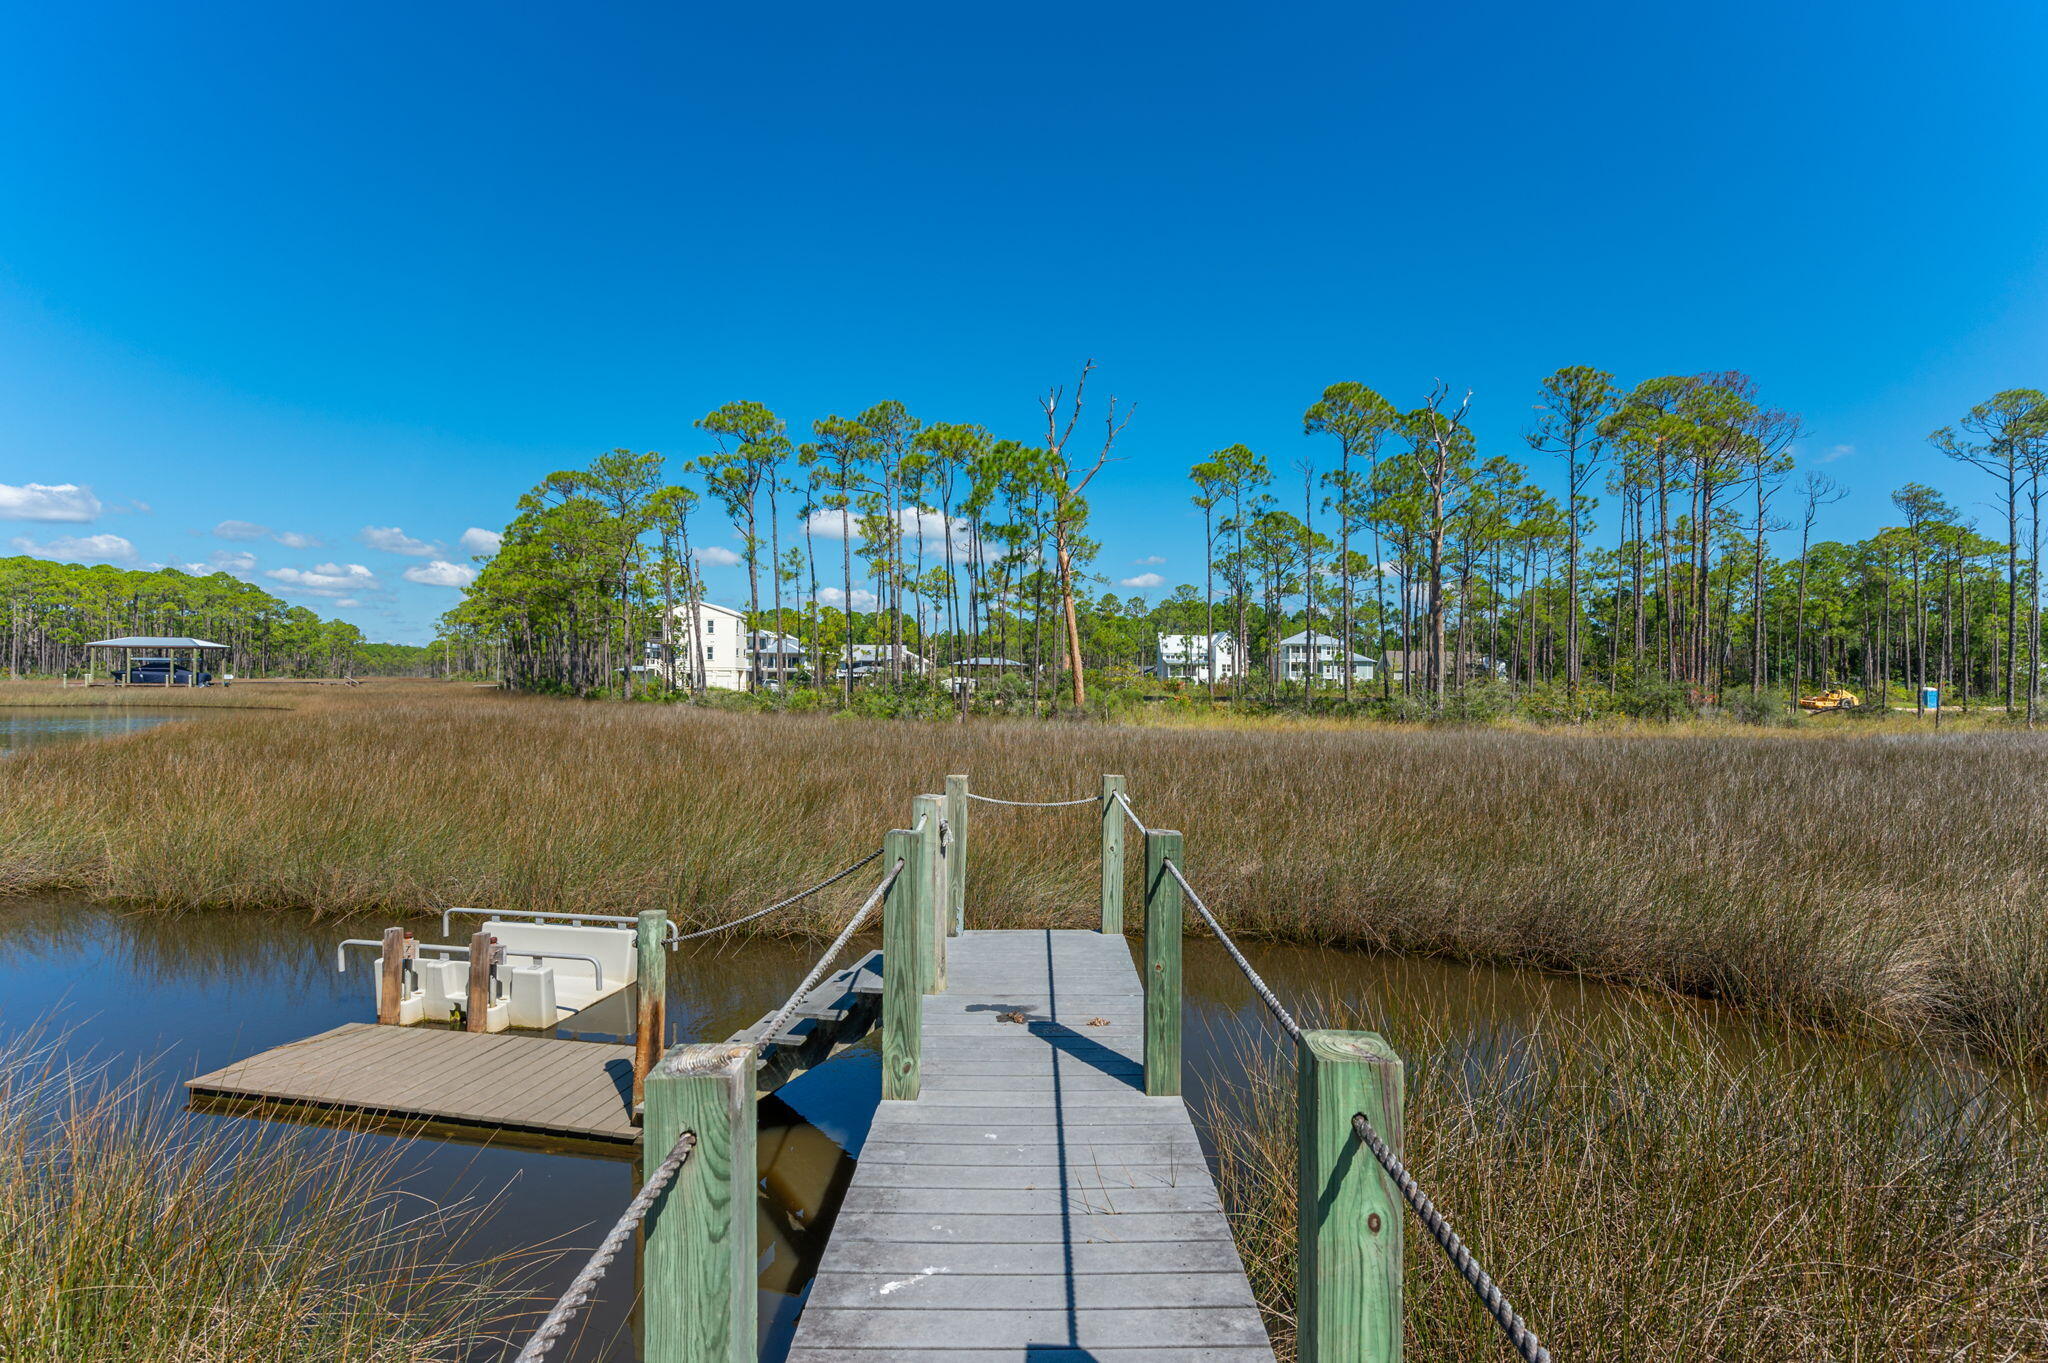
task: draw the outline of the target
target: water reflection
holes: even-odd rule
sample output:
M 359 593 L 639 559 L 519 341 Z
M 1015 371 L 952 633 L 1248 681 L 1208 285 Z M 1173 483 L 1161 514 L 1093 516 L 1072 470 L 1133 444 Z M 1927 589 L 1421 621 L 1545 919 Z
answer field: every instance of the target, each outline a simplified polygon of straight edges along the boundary
M 115 736 L 147 729 L 186 717 L 181 714 L 81 706 L 77 707 L 55 707 L 41 711 L 30 709 L 0 709 L 0 757 L 50 743 Z

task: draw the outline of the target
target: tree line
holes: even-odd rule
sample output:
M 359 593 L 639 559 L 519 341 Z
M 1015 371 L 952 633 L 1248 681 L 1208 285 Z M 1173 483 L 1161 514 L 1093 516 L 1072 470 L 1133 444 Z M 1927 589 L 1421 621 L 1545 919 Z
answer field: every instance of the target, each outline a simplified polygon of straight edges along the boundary
M 224 669 L 246 676 L 297 676 L 354 673 L 408 673 L 426 670 L 427 648 L 367 642 L 359 628 L 345 621 L 324 619 L 305 607 L 290 605 L 253 584 L 223 572 L 200 576 L 171 568 L 132 570 L 103 565 L 77 565 L 27 557 L 0 557 L 0 657 L 11 676 L 77 674 L 89 665 L 85 645 L 95 639 L 125 636 L 192 636 L 229 646 Z
M 1956 503 L 1977 493 L 1907 484 L 1892 497 L 1902 522 L 1855 543 L 1818 538 L 1823 512 L 1844 494 L 1824 470 L 1794 470 L 1801 421 L 1738 371 L 1653 377 L 1626 387 L 1596 367 L 1569 366 L 1538 384 L 1516 457 L 1483 447 L 1469 421 L 1472 398 L 1439 383 L 1406 410 L 1360 382 L 1333 383 L 1303 409 L 1301 456 L 1284 462 L 1236 443 L 1192 462 L 1189 499 L 1201 520 L 1203 579 L 1154 604 L 1105 592 L 1086 497 L 1130 415 L 1112 401 L 1081 431 L 1087 380 L 1042 396 L 1043 442 L 1008 439 L 976 424 L 922 421 L 895 400 L 811 421 L 805 440 L 760 402 L 727 402 L 696 421 L 709 448 L 687 459 L 618 450 L 544 480 L 523 497 L 501 548 L 444 624 L 443 648 L 500 660 L 509 684 L 584 692 L 627 689 L 651 642 L 683 688 L 702 687 L 703 662 L 687 656 L 708 562 L 744 568 L 747 619 L 800 651 L 805 682 L 852 694 L 851 645 L 875 644 L 899 683 L 907 650 L 959 669 L 987 656 L 1019 662 L 1031 700 L 1081 707 L 1091 673 L 1147 666 L 1162 632 L 1229 637 L 1245 674 L 1199 679 L 1215 694 L 1443 707 L 1476 683 L 1558 687 L 1569 705 L 1650 693 L 1692 703 L 1849 681 L 1873 690 L 1940 685 L 1961 702 L 1987 697 L 2033 712 L 2040 692 L 2039 513 L 2048 467 L 2048 399 L 2031 389 L 2000 392 L 1930 438 L 1998 502 L 2003 539 L 1988 539 Z M 1381 662 L 1372 681 L 1289 677 L 1278 642 L 1298 632 Z

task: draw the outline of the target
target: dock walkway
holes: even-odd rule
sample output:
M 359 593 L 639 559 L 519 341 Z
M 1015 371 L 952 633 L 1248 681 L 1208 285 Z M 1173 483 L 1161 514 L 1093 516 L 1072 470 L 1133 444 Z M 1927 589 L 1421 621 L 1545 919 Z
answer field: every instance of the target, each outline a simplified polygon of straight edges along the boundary
M 1273 1355 L 1184 1100 L 1144 1095 L 1144 995 L 1125 938 L 1091 931 L 969 931 L 946 941 L 946 991 L 924 998 L 921 1027 L 922 1091 L 919 1099 L 881 1103 L 794 1338 L 790 1363 L 898 1358 L 940 1363 L 1271 1363 Z

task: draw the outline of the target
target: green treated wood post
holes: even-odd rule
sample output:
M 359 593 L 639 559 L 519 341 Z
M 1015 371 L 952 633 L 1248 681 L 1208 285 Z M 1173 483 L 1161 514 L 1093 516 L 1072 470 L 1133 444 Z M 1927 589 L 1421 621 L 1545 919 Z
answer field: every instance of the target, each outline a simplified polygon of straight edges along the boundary
M 1145 837 L 1145 986 L 1144 1074 L 1148 1096 L 1171 1096 L 1181 1094 L 1182 971 L 1183 893 L 1178 882 L 1164 867 L 1169 859 L 1185 873 L 1182 833 L 1171 830 L 1153 830 Z
M 645 1363 L 753 1363 L 757 1356 L 758 1183 L 754 1048 L 717 1043 L 680 1046 L 667 1053 L 648 1076 L 643 1134 L 643 1176 L 668 1155 L 683 1130 L 696 1133 L 696 1149 L 652 1207 L 645 1223 L 643 1314 Z
M 957 935 L 964 930 L 964 914 L 968 817 L 968 777 L 965 773 L 946 777 L 946 817 L 951 836 L 948 848 L 949 935 Z
M 924 994 L 942 993 L 946 986 L 946 950 L 950 895 L 945 882 L 946 866 L 940 829 L 945 803 L 944 797 L 936 794 L 915 796 L 913 804 L 913 825 L 921 827 L 920 850 L 926 868 L 924 905 L 927 916 L 922 942 L 921 975 Z
M 664 911 L 650 910 L 639 913 L 636 923 L 636 1018 L 633 1097 L 637 1108 L 644 1103 L 645 1080 L 665 1050 L 666 948 L 667 916 Z
M 1122 935 L 1124 930 L 1125 844 L 1125 814 L 1115 797 L 1125 789 L 1125 777 L 1106 774 L 1102 778 L 1101 811 L 1101 931 L 1105 934 Z
M 922 935 L 929 917 L 921 902 L 927 881 L 922 868 L 922 837 L 909 830 L 892 830 L 885 835 L 883 865 L 885 873 L 900 860 L 904 865 L 883 902 L 883 1099 L 915 1100 L 921 1091 Z
M 1403 1203 L 1374 1156 L 1352 1130 L 1353 1115 L 1363 1113 L 1395 1155 L 1402 1151 L 1403 1063 L 1377 1033 L 1320 1031 L 1305 1032 L 1299 1050 L 1299 1133 L 1298 1342 L 1300 1363 L 1398 1363 L 1402 1356 L 1403 1294 Z

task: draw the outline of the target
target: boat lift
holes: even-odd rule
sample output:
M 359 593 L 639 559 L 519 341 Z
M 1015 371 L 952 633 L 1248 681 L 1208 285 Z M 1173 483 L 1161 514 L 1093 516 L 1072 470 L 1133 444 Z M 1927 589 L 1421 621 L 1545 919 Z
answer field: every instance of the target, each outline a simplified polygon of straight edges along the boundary
M 455 914 L 483 918 L 467 944 L 423 942 L 401 928 L 387 929 L 382 939 L 346 939 L 336 949 L 337 971 L 347 973 L 350 948 L 379 951 L 382 965 L 371 978 L 379 1020 L 406 1026 L 427 1022 L 461 1022 L 471 1031 L 546 1030 L 623 991 L 638 980 L 636 919 L 595 915 L 451 908 L 441 916 L 444 937 Z M 385 1005 L 387 981 L 395 981 L 395 1007 Z M 480 959 L 484 973 L 471 988 Z

